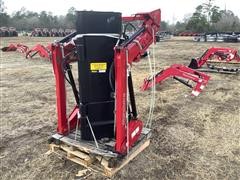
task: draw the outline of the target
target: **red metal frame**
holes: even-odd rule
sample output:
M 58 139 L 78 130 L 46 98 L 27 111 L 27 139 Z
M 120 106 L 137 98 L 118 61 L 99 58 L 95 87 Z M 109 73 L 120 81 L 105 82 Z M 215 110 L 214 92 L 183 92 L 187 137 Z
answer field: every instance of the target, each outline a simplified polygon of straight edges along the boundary
M 126 44 L 119 46 L 115 47 L 115 56 L 114 60 L 115 66 L 115 89 L 116 87 L 115 93 L 116 97 L 115 98 L 116 105 L 115 106 L 116 112 L 115 110 L 116 132 L 116 139 L 115 150 L 122 154 L 126 153 L 127 148 L 130 148 L 138 139 L 141 133 L 142 128 L 144 124 L 139 119 L 129 120 L 129 124 L 127 121 L 127 75 L 128 64 L 132 64 L 132 62 L 136 62 L 140 60 L 141 56 L 145 53 L 148 47 L 154 42 L 156 33 L 159 29 L 161 16 L 160 18 L 160 9 L 147 13 L 138 13 L 131 17 L 123 17 L 123 21 L 130 21 L 141 20 L 143 21 L 142 26 L 143 30 L 133 39 Z M 127 128 L 129 132 L 127 134 Z M 129 137 L 126 135 L 129 134 Z
M 144 20 L 142 25 L 144 29 L 133 41 L 123 47 L 124 46 L 119 46 L 114 49 L 115 54 L 114 57 L 115 66 L 116 100 L 116 110 L 115 114 L 116 126 L 116 141 L 115 150 L 122 154 L 126 153 L 127 148 L 132 146 L 136 142 L 140 135 L 143 126 L 141 121 L 137 119 L 131 120 L 127 123 L 126 115 L 127 99 L 127 64 L 138 61 L 145 52 L 150 45 L 154 42 L 155 33 L 158 31 L 160 22 L 160 10 L 157 10 L 150 13 L 139 13 L 132 17 L 123 17 L 123 21 Z M 54 43 L 51 48 L 52 53 L 51 57 L 55 76 L 56 84 L 57 107 L 58 123 L 58 127 L 57 129 L 58 133 L 65 135 L 72 129 L 76 123 L 77 116 L 76 112 L 78 108 L 76 104 L 75 110 L 68 116 L 73 118 L 69 119 L 66 115 L 66 95 L 64 73 L 62 70 L 62 63 L 63 59 L 62 50 L 63 48 L 65 54 L 69 53 L 74 48 L 71 43 L 65 44 L 62 49 L 60 43 Z M 127 126 L 129 130 L 129 137 L 127 138 Z M 127 139 L 130 140 L 128 145 L 127 143 Z M 129 52 L 127 57 L 125 52 Z
M 28 46 L 24 45 L 19 43 L 20 44 L 10 44 L 9 46 L 5 47 L 2 48 L 2 51 L 6 52 L 13 51 L 17 51 L 21 53 L 26 53 L 28 50 L 29 49 Z
M 144 29 L 144 31 L 138 36 L 129 44 L 128 44 L 126 48 L 128 51 L 128 63 L 131 64 L 132 62 L 136 62 L 140 60 L 141 56 L 144 55 L 144 54 L 151 44 L 156 42 L 155 36 L 156 34 L 159 30 L 161 18 L 161 13 L 160 9 L 147 13 L 138 13 L 131 17 L 122 17 L 123 21 L 132 21 L 141 20 L 143 21 L 142 26 Z
M 46 47 L 40 44 L 38 44 L 26 52 L 26 58 L 30 58 L 29 57 L 31 58 L 37 54 L 39 54 L 39 56 L 46 59 L 50 59 L 51 50 L 50 52 L 51 45 L 49 45 Z
M 30 50 L 28 46 L 21 44 L 11 44 L 7 47 L 3 47 L 2 50 L 2 51 L 6 52 L 13 51 L 17 51 L 22 53 L 26 55 L 24 56 L 27 58 L 31 58 L 35 56 L 37 53 L 40 57 L 50 60 L 51 58 L 51 45 L 49 45 L 46 47 L 40 44 L 38 44 L 32 48 Z
M 132 64 L 134 62 L 138 62 L 149 46 L 155 42 L 155 37 L 156 33 L 159 29 L 160 23 L 160 10 L 156 10 L 149 13 L 139 13 L 131 17 L 122 17 L 123 21 L 129 21 L 142 20 L 142 27 L 130 39 L 125 41 L 120 45 L 114 48 L 115 81 L 115 107 L 116 135 L 115 151 L 121 154 L 125 154 L 128 148 L 132 147 L 135 142 L 139 139 L 143 126 L 142 121 L 136 117 L 133 119 L 128 119 L 128 113 L 127 109 L 128 105 L 128 69 Z M 62 69 L 63 60 L 66 60 L 66 56 L 68 63 L 77 60 L 73 57 L 65 55 L 72 53 L 75 46 L 71 44 L 71 40 L 75 35 L 74 34 L 65 39 L 68 43 L 57 42 L 51 45 L 51 58 L 53 66 L 56 83 L 57 118 L 58 118 L 57 132 L 62 135 L 66 135 L 75 127 L 77 120 L 77 115 L 79 111 L 78 105 L 76 104 L 73 110 L 67 118 L 66 113 L 66 94 L 64 73 Z M 208 76 L 185 67 L 178 65 L 176 65 L 171 67 L 169 71 L 167 70 L 163 73 L 165 77 L 158 77 L 159 82 L 170 76 L 180 76 L 194 81 L 198 83 L 195 89 L 200 91 L 201 85 L 205 86 L 209 78 Z
M 192 89 L 192 95 L 197 96 L 198 96 L 203 89 L 207 84 L 210 78 L 211 77 L 205 74 L 206 73 L 199 72 L 182 65 L 176 64 L 175 64 L 170 67 L 156 74 L 154 78 L 152 77 L 149 79 L 145 79 L 143 84 L 141 88 L 143 91 L 148 89 L 150 88 L 155 84 L 157 84 L 161 83 L 168 78 L 173 77 L 173 78 L 180 77 L 189 80 L 191 80 L 196 83 L 196 87 L 195 85 Z M 154 81 L 155 79 L 155 83 Z
M 59 134 L 66 135 L 75 127 L 76 127 L 77 118 L 77 114 L 79 110 L 77 103 L 69 115 L 67 118 L 66 105 L 66 93 L 65 82 L 64 73 L 62 69 L 62 63 L 64 56 L 63 58 L 62 50 L 61 46 L 62 46 L 64 51 L 63 53 L 66 54 L 70 53 L 74 48 L 74 45 L 73 45 L 69 43 L 64 46 L 60 43 L 55 43 L 51 45 L 51 56 L 54 73 L 55 77 L 56 87 L 56 95 L 57 115 L 57 121 L 58 119 L 57 127 L 57 131 Z

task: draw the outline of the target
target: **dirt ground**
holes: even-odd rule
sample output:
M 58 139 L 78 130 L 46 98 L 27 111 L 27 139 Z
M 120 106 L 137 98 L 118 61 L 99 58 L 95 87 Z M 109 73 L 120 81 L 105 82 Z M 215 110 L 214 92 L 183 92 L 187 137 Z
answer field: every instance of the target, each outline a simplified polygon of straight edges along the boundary
M 196 98 L 190 96 L 191 90 L 183 85 L 171 79 L 157 86 L 156 105 L 154 111 L 153 134 L 150 146 L 118 173 L 113 179 L 240 179 L 240 92 L 240 77 L 235 75 L 211 74 L 211 80 L 203 92 Z M 6 180 L 13 179 L 72 179 L 81 167 L 72 162 L 66 161 L 54 154 L 49 156 L 43 154 L 48 151 L 47 140 L 56 130 L 55 89 L 55 83 L 51 63 L 38 58 L 27 60 L 19 53 L 15 52 L 1 53 L 0 58 L 1 67 L 0 71 L 1 106 L 0 123 L 1 131 L 0 136 L 1 140 L 0 147 L 0 179 Z M 208 48 L 212 46 L 232 47 L 239 48 L 240 44 L 210 43 L 196 43 L 186 38 L 174 38 L 167 41 L 158 43 L 155 47 L 157 66 L 157 70 L 175 63 L 188 64 L 191 58 L 199 56 Z M 139 87 L 148 73 L 148 63 L 145 59 L 132 67 L 139 115 L 144 122 L 148 118 L 150 91 L 140 92 Z M 38 38 L 22 37 L 20 38 L 1 38 L 0 47 L 13 43 L 21 42 L 29 46 L 39 43 L 46 44 L 53 41 L 53 38 Z M 88 179 L 105 179 L 102 175 L 93 173 Z

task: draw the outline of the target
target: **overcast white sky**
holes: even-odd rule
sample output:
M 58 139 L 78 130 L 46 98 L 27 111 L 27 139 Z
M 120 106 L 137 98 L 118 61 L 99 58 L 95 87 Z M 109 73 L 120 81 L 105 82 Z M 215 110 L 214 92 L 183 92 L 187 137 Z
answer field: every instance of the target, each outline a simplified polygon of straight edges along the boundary
M 28 10 L 39 12 L 44 10 L 48 12 L 49 11 L 53 12 L 54 15 L 64 15 L 70 7 L 74 7 L 78 10 L 88 10 L 111 11 L 117 11 L 121 12 L 125 15 L 130 15 L 139 12 L 146 12 L 160 8 L 162 12 L 162 20 L 168 21 L 171 23 L 177 20 L 182 20 L 186 14 L 192 13 L 195 9 L 196 6 L 208 0 L 120 0 L 116 1 L 112 0 L 4 0 L 5 4 L 7 8 L 7 12 L 11 14 L 13 12 L 21 9 L 21 7 L 25 7 Z M 221 7 L 221 9 L 225 9 L 226 4 L 227 9 L 231 10 L 240 17 L 240 0 L 215 0 L 215 4 Z

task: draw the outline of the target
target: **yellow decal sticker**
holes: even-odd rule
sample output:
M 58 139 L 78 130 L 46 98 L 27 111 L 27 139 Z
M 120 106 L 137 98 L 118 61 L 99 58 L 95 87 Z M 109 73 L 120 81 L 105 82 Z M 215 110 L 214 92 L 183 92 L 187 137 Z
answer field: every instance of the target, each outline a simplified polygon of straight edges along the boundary
M 97 63 L 90 63 L 90 68 L 91 72 L 97 72 L 101 73 L 106 72 L 107 68 L 107 63 L 105 62 L 101 62 Z

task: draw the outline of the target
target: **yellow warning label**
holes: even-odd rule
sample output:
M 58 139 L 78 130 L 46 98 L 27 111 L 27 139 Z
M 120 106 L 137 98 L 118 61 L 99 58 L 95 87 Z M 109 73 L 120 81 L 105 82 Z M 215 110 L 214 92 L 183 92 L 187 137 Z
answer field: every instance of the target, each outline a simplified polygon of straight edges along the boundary
M 105 62 L 101 62 L 97 63 L 90 63 L 90 70 L 93 72 L 106 72 L 107 68 L 107 63 Z

